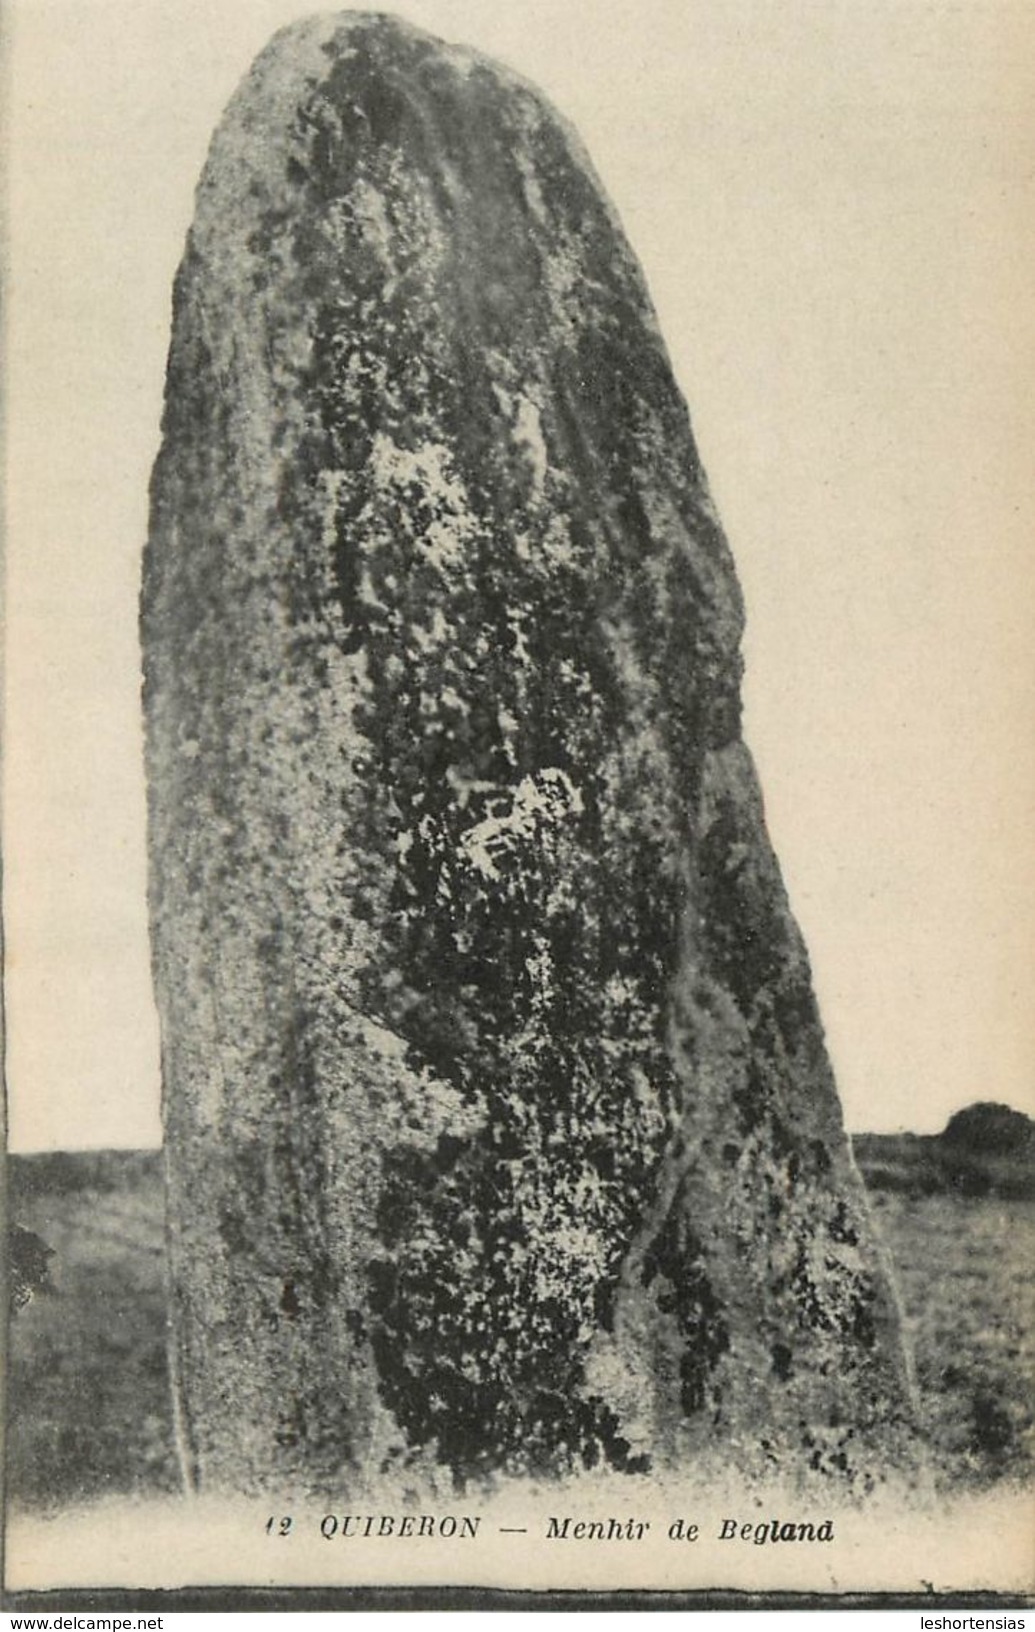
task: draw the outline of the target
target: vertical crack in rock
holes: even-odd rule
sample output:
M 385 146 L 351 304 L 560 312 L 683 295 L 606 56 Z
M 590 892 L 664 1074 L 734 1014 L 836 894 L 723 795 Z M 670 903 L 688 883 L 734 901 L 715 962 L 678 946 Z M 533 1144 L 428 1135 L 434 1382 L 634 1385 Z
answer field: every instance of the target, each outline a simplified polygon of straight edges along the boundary
M 868 1481 L 910 1460 L 910 1405 L 893 1304 L 848 1153 L 802 945 L 790 916 L 739 723 L 741 597 L 641 273 L 577 139 L 534 90 L 499 67 L 380 15 L 308 21 L 279 33 L 239 88 L 213 140 L 175 293 L 162 445 L 155 469 L 143 596 L 154 974 L 161 1019 L 178 1377 L 191 1465 L 204 1487 L 329 1489 L 401 1470 L 452 1475 L 729 1465 Z

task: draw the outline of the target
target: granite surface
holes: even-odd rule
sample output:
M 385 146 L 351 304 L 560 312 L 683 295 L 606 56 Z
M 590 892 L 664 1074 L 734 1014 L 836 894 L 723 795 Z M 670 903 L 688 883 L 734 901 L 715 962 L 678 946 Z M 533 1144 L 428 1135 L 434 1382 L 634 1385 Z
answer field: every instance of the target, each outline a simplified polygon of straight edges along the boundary
M 578 139 L 534 89 L 502 68 L 384 16 L 356 13 L 301 22 L 277 35 L 238 90 L 213 140 L 179 277 L 142 600 L 155 985 L 162 1026 L 176 1360 L 184 1457 L 202 1488 L 339 1490 L 398 1476 L 465 1482 L 482 1475 L 734 1468 L 747 1477 L 822 1478 L 859 1490 L 913 1463 L 912 1401 L 896 1306 L 847 1146 L 808 965 L 768 839 L 752 759 L 740 735 L 742 597 L 641 272 Z

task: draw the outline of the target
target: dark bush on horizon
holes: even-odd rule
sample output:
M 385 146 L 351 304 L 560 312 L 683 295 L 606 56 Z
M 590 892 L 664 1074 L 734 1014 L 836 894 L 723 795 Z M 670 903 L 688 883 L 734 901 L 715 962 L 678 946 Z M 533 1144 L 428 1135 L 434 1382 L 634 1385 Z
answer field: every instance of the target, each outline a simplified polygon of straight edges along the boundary
M 978 1102 L 956 1112 L 949 1120 L 941 1136 L 945 1144 L 966 1149 L 971 1154 L 1003 1155 L 1022 1154 L 1035 1146 L 1035 1122 L 1023 1113 L 999 1102 Z

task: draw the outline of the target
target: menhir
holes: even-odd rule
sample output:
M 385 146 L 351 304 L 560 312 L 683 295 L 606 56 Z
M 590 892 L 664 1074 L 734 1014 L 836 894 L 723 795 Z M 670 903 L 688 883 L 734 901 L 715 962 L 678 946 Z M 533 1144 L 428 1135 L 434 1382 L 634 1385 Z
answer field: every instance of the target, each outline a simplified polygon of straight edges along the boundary
M 628 1472 L 713 1466 L 865 1484 L 912 1460 L 911 1408 L 896 1311 L 847 1146 L 803 948 L 768 841 L 752 762 L 739 734 L 741 597 L 642 275 L 578 140 L 532 88 L 499 67 L 385 17 L 349 13 L 289 27 L 260 56 L 214 136 L 180 273 L 143 591 L 154 976 L 162 1027 L 177 1385 L 191 1477 L 204 1488 L 350 1490 L 402 1470 L 560 1474 L 598 1465 Z

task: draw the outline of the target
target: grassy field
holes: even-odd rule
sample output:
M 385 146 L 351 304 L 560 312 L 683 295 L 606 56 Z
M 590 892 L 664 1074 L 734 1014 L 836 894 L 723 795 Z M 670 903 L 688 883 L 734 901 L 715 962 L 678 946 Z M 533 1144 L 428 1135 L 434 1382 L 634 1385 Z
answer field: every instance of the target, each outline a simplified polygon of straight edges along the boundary
M 19 1504 L 47 1507 L 93 1496 L 177 1490 L 166 1360 L 166 1301 L 163 1275 L 161 1178 L 155 1153 L 93 1153 L 13 1158 L 9 1162 L 10 1221 L 21 1228 L 30 1263 L 41 1252 L 32 1235 L 50 1247 L 48 1286 L 18 1310 L 12 1323 L 8 1394 L 7 1489 Z M 986 1184 L 970 1180 L 932 1189 L 931 1162 L 901 1141 L 872 1141 L 859 1157 L 871 1184 L 874 1212 L 895 1264 L 936 1476 L 945 1489 L 976 1491 L 1035 1478 L 1035 1203 L 1022 1175 L 998 1173 Z
M 7 1487 L 12 1499 L 28 1505 L 60 1503 L 102 1495 L 180 1488 L 173 1448 L 166 1350 L 162 1177 L 157 1156 L 151 1153 L 91 1153 L 9 1159 L 9 1221 L 38 1236 L 53 1250 L 46 1289 L 15 1314 L 11 1323 L 7 1405 Z
M 951 1195 L 923 1195 L 877 1192 L 872 1195 L 873 1210 L 892 1257 L 914 1361 L 924 1420 L 936 1472 L 943 1485 L 983 1490 L 1002 1481 L 1030 1482 L 1035 1474 L 1035 1204 L 1029 1201 Z

